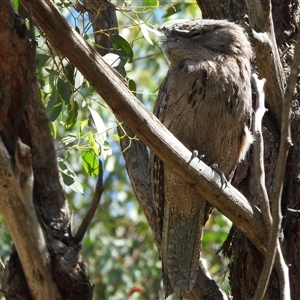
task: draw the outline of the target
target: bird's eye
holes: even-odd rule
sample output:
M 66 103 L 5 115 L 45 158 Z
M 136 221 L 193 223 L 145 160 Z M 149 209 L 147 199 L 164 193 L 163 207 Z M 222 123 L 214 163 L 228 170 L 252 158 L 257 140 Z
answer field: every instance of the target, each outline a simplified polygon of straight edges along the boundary
M 197 37 L 201 35 L 202 34 L 198 31 L 199 32 L 193 32 L 189 34 L 189 36 L 190 38 Z

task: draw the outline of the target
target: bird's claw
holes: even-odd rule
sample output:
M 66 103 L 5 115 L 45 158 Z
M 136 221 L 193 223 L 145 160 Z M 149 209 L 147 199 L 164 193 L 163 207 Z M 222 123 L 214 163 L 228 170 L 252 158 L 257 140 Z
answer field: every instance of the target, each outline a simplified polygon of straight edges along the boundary
M 221 181 L 221 188 L 223 189 L 224 186 L 227 187 L 228 183 L 228 182 L 223 172 L 218 166 L 218 164 L 214 164 L 210 166 L 213 170 L 219 174 Z M 198 151 L 193 149 L 191 157 L 188 163 L 189 165 L 193 159 L 197 157 L 199 160 L 199 161 L 203 159 L 206 156 L 203 154 L 199 155 Z
M 192 153 L 191 157 L 188 163 L 189 165 L 190 163 L 193 159 L 197 157 L 199 160 L 199 161 L 203 159 L 205 156 L 204 154 L 199 155 L 198 151 L 197 150 L 193 150 Z
M 221 187 L 223 190 L 224 185 L 226 189 L 227 185 L 228 187 L 228 182 L 223 172 L 218 166 L 217 164 L 213 164 L 212 166 L 211 164 L 211 168 L 216 172 L 219 174 L 221 181 Z

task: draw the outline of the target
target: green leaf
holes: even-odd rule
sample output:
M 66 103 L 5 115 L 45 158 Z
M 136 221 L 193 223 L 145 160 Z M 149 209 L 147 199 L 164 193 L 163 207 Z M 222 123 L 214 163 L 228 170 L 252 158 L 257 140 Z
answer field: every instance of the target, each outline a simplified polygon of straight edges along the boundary
M 48 114 L 48 118 L 51 122 L 55 121 L 61 112 L 62 108 L 62 101 L 60 96 L 56 88 L 55 87 L 52 91 L 47 107 Z
M 70 83 L 65 81 L 60 78 L 58 78 L 57 83 L 57 89 L 61 97 L 64 101 L 65 104 L 68 105 L 70 101 L 71 96 L 73 92 L 72 87 Z
M 136 86 L 137 88 L 135 81 L 131 79 L 128 79 L 128 87 L 131 92 L 135 95 L 136 95 Z
M 181 11 L 182 11 L 190 5 L 190 3 L 186 3 L 179 1 L 181 2 L 175 3 L 177 4 L 172 5 L 167 9 L 166 14 L 161 17 L 165 19 L 167 18 Z
M 55 125 L 55 123 L 51 122 L 49 122 L 50 131 L 53 138 L 56 139 L 57 133 L 57 129 Z
M 99 147 L 95 140 L 93 135 L 91 131 L 90 130 L 87 134 L 89 140 L 90 146 L 94 152 L 96 156 L 97 155 L 99 154 Z
M 99 163 L 98 160 L 97 156 L 95 155 L 93 151 L 87 150 L 85 150 L 81 152 L 83 167 L 87 174 L 91 176 L 97 176 L 98 174 Z
M 13 0 L 12 3 L 13 1 L 13 5 L 16 11 L 18 11 L 19 7 L 19 0 Z
M 47 61 L 47 60 L 51 57 L 45 54 L 37 53 L 39 54 L 36 54 L 37 67 L 38 69 L 45 66 Z
M 69 163 L 59 158 L 58 160 L 60 169 L 64 183 L 68 186 L 73 190 L 78 193 L 83 194 L 83 188 L 74 171 Z
M 104 144 L 102 148 L 103 155 L 106 159 L 106 157 L 112 155 L 112 148 L 111 144 L 106 141 L 104 141 Z
M 113 135 L 115 140 L 115 141 L 119 142 L 121 139 L 119 135 L 115 134 Z
M 88 119 L 84 119 L 86 120 L 81 121 L 80 126 L 80 131 L 82 131 L 86 125 L 87 125 L 89 120 Z
M 68 107 L 68 115 L 65 126 L 67 130 L 69 130 L 73 128 L 76 123 L 78 114 L 78 103 L 73 99 L 72 99 L 69 104 Z
M 132 62 L 133 58 L 133 51 L 131 46 L 124 38 L 119 35 L 110 35 L 110 39 L 114 48 L 119 54 L 121 56 L 127 59 L 128 62 Z
M 159 2 L 161 1 L 155 0 L 144 0 L 144 4 L 142 5 L 147 6 L 149 6 L 158 8 L 159 6 Z
M 47 41 L 45 36 L 41 35 L 40 35 L 36 37 L 37 41 L 37 47 L 40 49 L 42 49 Z M 42 53 L 37 53 L 40 54 Z M 45 55 L 47 54 L 42 54 Z
M 69 64 L 65 67 L 64 72 L 65 75 L 71 85 L 74 86 L 75 81 L 74 74 L 75 68 L 73 64 L 71 63 L 67 63 Z
M 45 82 L 44 78 L 38 78 L 38 82 L 40 89 L 44 89 L 42 88 L 45 86 Z M 41 92 L 45 92 L 42 90 L 41 90 Z
M 74 183 L 76 176 L 76 175 L 73 169 L 69 163 L 64 160 L 60 158 L 58 158 L 59 165 L 60 171 L 61 171 L 64 182 L 67 186 L 69 186 Z

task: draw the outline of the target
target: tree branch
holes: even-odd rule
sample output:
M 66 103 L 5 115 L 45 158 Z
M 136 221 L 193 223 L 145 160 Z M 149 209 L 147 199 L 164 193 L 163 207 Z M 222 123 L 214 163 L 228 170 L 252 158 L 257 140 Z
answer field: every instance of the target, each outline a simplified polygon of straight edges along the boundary
M 133 95 L 125 86 L 121 77 L 109 66 L 104 62 L 97 52 L 88 46 L 79 34 L 75 32 L 63 18 L 50 0 L 32 0 L 33 15 L 56 49 L 63 55 L 69 58 L 103 98 L 119 119 L 124 120 L 143 142 L 147 145 L 168 165 L 178 174 L 187 181 L 196 185 L 199 192 L 214 206 L 230 219 L 252 242 L 262 253 L 266 253 L 266 234 L 261 222 L 259 210 L 245 199 L 245 197 L 230 185 L 222 192 L 219 177 L 210 167 L 194 159 L 189 165 L 188 162 L 191 156 L 191 152 L 178 141 Z M 76 51 L 72 50 L 76 44 Z M 22 3 L 27 1 L 21 0 Z
M 50 257 L 47 247 L 44 235 L 36 215 L 33 203 L 33 175 L 30 148 L 18 140 L 16 146 L 14 163 L 0 137 L 0 211 L 11 235 L 19 256 L 30 292 L 33 299 L 60 299 L 59 292 L 52 276 Z
M 262 216 L 262 220 L 269 233 L 271 226 L 272 222 L 272 218 L 271 213 L 267 191 L 265 184 L 264 156 L 264 144 L 262 132 L 262 120 L 266 110 L 264 104 L 265 103 L 264 90 L 265 79 L 258 79 L 257 74 L 252 74 L 252 84 L 255 90 L 256 96 L 256 110 L 253 119 L 253 130 L 254 138 L 255 142 L 253 147 L 254 165 L 255 179 L 257 179 L 257 193 Z
M 252 44 L 255 50 L 258 72 L 260 77 L 269 79 L 265 83 L 266 102 L 267 108 L 271 111 L 275 118 L 278 129 L 280 128 L 281 120 L 281 115 L 284 91 L 285 79 L 285 74 L 282 67 L 277 47 L 272 17 L 271 4 L 271 0 L 263 0 L 259 1 L 245 0 L 248 10 L 250 27 L 253 35 Z
M 98 208 L 101 197 L 104 190 L 103 183 L 103 172 L 102 163 L 100 159 L 99 158 L 98 178 L 92 202 L 88 211 L 86 215 L 82 221 L 79 227 L 75 236 L 74 235 L 74 240 L 79 244 L 82 240 L 87 230 L 89 225 L 92 220 L 97 209 Z
M 269 200 L 265 184 L 264 157 L 264 151 L 262 131 L 262 119 L 265 112 L 264 101 L 264 92 L 263 87 L 266 79 L 259 80 L 257 75 L 253 73 L 252 81 L 256 94 L 256 110 L 253 121 L 253 131 L 255 139 L 255 143 L 253 148 L 254 156 L 254 161 L 255 177 L 257 180 L 257 190 L 260 206 L 262 213 L 262 219 L 269 233 L 272 225 L 272 218 L 270 209 Z M 264 265 L 261 275 L 259 279 L 253 300 L 262 300 L 266 291 L 273 266 L 273 259 L 266 259 Z M 285 273 L 287 268 L 283 258 L 279 242 L 277 242 L 277 253 L 275 265 L 280 282 L 282 295 L 287 294 L 287 288 L 289 291 L 289 285 L 288 274 Z M 283 296 L 282 299 L 286 299 Z

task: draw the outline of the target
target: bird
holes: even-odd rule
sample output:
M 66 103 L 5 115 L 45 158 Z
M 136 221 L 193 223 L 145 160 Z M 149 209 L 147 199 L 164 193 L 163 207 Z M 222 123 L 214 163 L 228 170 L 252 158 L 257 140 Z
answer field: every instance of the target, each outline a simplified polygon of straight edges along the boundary
M 226 20 L 202 19 L 198 20 L 179 22 L 171 26 L 161 28 L 164 35 L 162 43 L 162 48 L 169 63 L 169 68 L 166 76 L 160 87 L 154 108 L 154 113 L 163 125 L 184 145 L 192 152 L 196 150 L 205 156 L 203 161 L 209 165 L 217 164 L 230 183 L 238 163 L 243 160 L 253 140 L 250 130 L 252 113 L 251 71 L 252 49 L 247 35 L 242 27 Z M 162 275 L 166 298 L 171 294 L 176 293 L 180 299 L 193 288 L 198 270 L 204 226 L 214 208 L 201 196 L 194 185 L 186 181 L 174 172 L 156 155 L 152 153 L 150 164 L 150 174 L 160 236 L 159 254 L 162 261 Z

